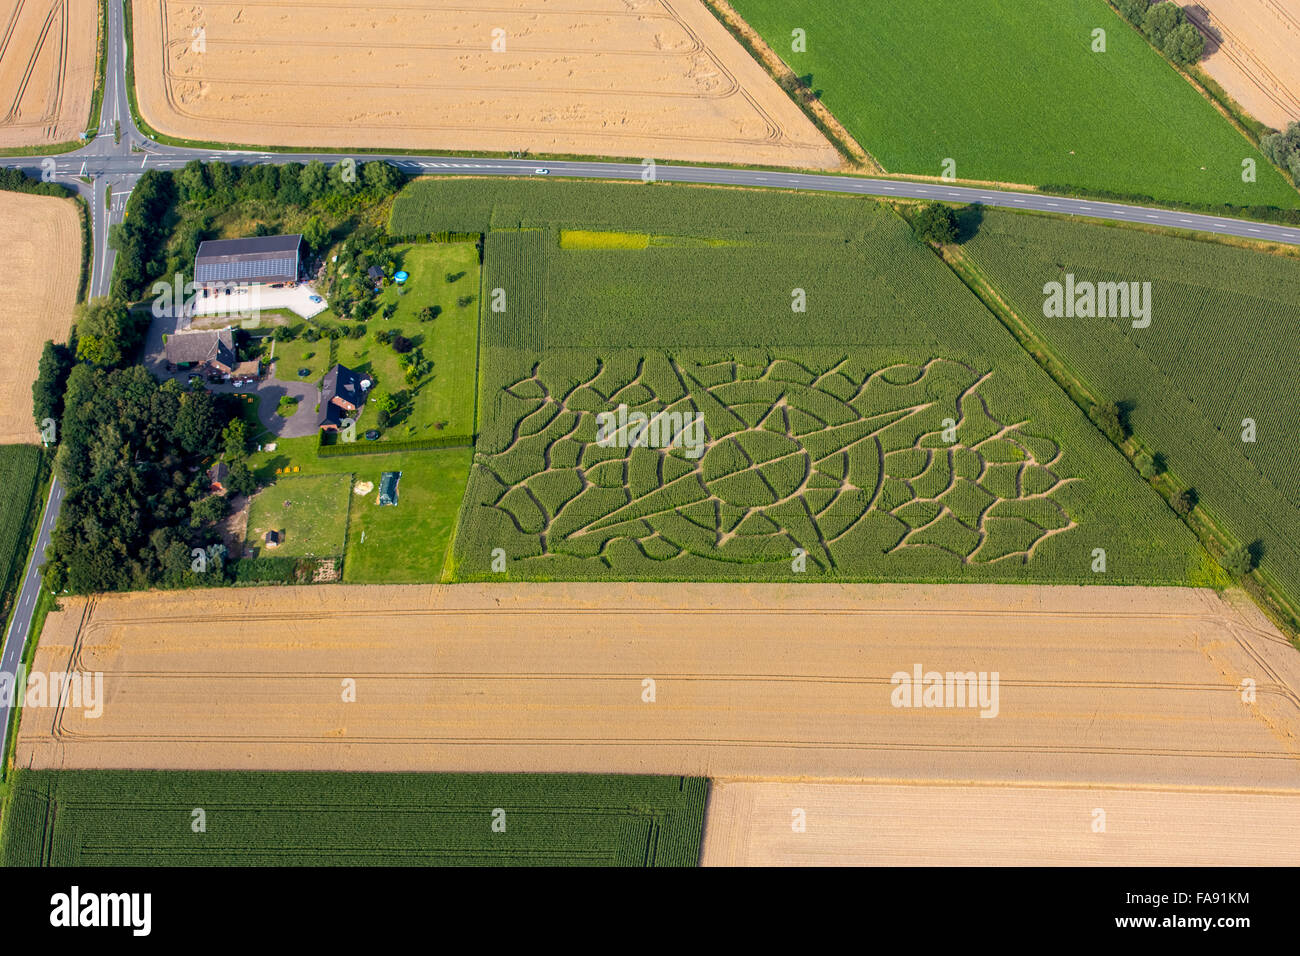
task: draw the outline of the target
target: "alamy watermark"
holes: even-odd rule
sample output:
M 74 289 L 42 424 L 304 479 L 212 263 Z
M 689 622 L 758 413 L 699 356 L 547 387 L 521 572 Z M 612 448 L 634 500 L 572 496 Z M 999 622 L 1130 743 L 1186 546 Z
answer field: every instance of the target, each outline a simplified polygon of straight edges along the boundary
M 891 705 L 896 708 L 980 708 L 980 718 L 993 718 L 999 714 L 999 672 L 942 672 L 932 671 L 924 672 L 920 663 L 914 665 L 912 672 L 900 671 L 893 673 L 890 682 L 895 687 L 891 693 Z
M 690 413 L 659 411 L 652 416 L 640 411 L 629 411 L 627 404 L 620 404 L 615 411 L 597 413 L 597 445 L 601 447 L 633 448 L 638 447 L 666 448 L 683 447 L 687 458 L 696 459 L 701 457 L 705 448 L 704 416 L 697 412 Z
M 238 319 L 242 328 L 250 329 L 259 327 L 261 314 L 260 299 L 261 288 L 257 284 L 246 282 L 231 282 L 199 285 L 191 280 L 187 282 L 182 274 L 176 273 L 172 282 L 160 280 L 154 283 L 150 291 L 153 296 L 152 313 L 155 317 L 174 316 L 199 316 Z
M 1044 298 L 1043 315 L 1049 318 L 1115 318 L 1132 319 L 1132 328 L 1146 328 L 1151 324 L 1152 304 L 1151 282 L 1105 282 L 1077 281 L 1072 272 L 1065 275 L 1065 282 L 1049 281 L 1043 287 Z
M 103 672 L 33 672 L 29 674 L 20 666 L 15 674 L 0 671 L 0 706 L 7 707 L 16 703 L 25 708 L 64 707 L 82 710 L 85 718 L 96 719 L 102 716 L 104 699 L 103 686 Z

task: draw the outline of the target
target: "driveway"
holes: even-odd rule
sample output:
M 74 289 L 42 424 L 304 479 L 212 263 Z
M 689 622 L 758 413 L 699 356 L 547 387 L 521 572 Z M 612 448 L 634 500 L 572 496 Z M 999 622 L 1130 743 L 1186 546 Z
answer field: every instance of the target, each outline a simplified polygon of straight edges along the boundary
M 305 437 L 316 433 L 316 407 L 320 400 L 320 391 L 317 384 L 299 381 L 282 381 L 274 377 L 277 365 L 273 364 L 264 378 L 256 383 L 236 388 L 231 384 L 215 385 L 204 381 L 204 387 L 216 393 L 231 394 L 253 394 L 259 398 L 258 417 L 263 427 L 277 438 Z M 167 372 L 163 335 L 174 335 L 179 321 L 169 314 L 153 318 L 147 337 L 143 357 L 144 366 L 161 382 L 172 377 L 186 385 L 193 371 Z M 290 418 L 284 418 L 277 413 L 279 400 L 287 395 L 298 399 L 298 411 Z
M 188 311 L 194 316 L 225 313 L 254 314 L 258 312 L 282 309 L 291 311 L 303 318 L 310 318 L 326 310 L 329 306 L 308 284 L 300 284 L 293 288 L 276 289 L 262 286 L 236 288 L 228 293 L 195 297 Z M 234 317 L 231 323 L 240 324 L 242 318 Z M 245 323 L 244 328 L 257 327 Z
M 273 363 L 270 372 L 256 384 L 236 388 L 232 385 L 206 385 L 212 392 L 227 394 L 254 394 L 260 401 L 258 407 L 258 418 L 263 427 L 277 438 L 297 438 L 317 434 L 317 416 L 316 407 L 320 400 L 320 389 L 313 383 L 294 381 L 283 381 L 273 377 L 276 367 Z M 297 412 L 290 418 L 281 417 L 277 411 L 280 399 L 286 396 L 298 399 Z

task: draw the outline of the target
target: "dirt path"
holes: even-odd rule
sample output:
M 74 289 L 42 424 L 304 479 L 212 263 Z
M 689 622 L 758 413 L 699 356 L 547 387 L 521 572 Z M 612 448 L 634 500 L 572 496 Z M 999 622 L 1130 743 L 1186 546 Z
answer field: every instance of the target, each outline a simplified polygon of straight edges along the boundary
M 706 817 L 702 863 L 707 866 L 1040 866 L 1063 865 L 1163 866 L 1300 866 L 1300 794 L 1260 794 L 1183 790 L 1090 789 L 1051 787 L 838 784 L 714 781 Z
M 72 600 L 47 623 L 33 669 L 102 671 L 107 700 L 98 719 L 74 707 L 25 709 L 17 756 L 19 766 L 649 772 L 751 777 L 1151 784 L 1300 790 L 1300 656 L 1252 609 L 1205 591 L 1174 589 L 968 586 L 576 585 L 525 584 L 244 589 L 103 597 L 90 605 Z M 987 720 L 976 707 L 897 707 L 892 674 L 922 671 L 999 673 L 997 716 Z M 1256 701 L 1244 703 L 1240 688 L 1247 677 L 1256 683 Z M 355 679 L 356 702 L 343 698 Z
M 393 0 L 368 0 L 359 6 L 292 0 L 250 5 L 153 0 L 136 6 L 134 25 L 140 105 L 147 122 L 166 134 L 200 140 L 287 146 L 355 146 L 596 155 L 831 168 L 840 165 L 839 155 L 788 97 L 697 0 L 517 0 L 485 9 L 464 0 L 428 0 L 419 6 Z
M 80 271 L 81 233 L 76 208 L 70 200 L 0 191 L 0 259 L 6 274 L 0 285 L 0 311 L 4 324 L 4 348 L 0 350 L 0 443 L 37 443 L 40 439 L 32 415 L 32 386 L 45 340 L 64 341 L 73 321 L 78 278 Z

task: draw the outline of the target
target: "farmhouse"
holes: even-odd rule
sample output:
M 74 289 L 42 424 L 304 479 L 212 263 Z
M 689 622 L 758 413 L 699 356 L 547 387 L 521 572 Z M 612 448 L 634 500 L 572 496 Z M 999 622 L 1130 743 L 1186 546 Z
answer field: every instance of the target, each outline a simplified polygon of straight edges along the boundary
M 324 375 L 318 428 L 336 430 L 341 426 L 343 420 L 354 416 L 364 403 L 366 393 L 371 381 L 349 368 L 338 363 Z
M 301 234 L 224 240 L 210 240 L 201 242 L 195 260 L 194 283 L 205 292 L 238 284 L 280 286 L 296 284 L 302 272 L 306 249 Z
M 206 370 L 228 376 L 238 363 L 234 349 L 233 331 L 229 329 L 215 331 L 186 331 L 174 333 L 168 337 L 165 348 L 167 362 L 177 367 L 202 371 Z

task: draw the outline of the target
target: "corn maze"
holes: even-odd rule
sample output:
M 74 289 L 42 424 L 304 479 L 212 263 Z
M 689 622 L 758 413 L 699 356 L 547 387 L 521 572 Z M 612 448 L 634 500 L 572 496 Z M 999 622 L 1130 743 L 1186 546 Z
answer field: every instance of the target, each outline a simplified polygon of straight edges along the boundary
M 1062 449 L 1023 421 L 1004 421 L 995 416 L 979 390 L 990 375 L 948 358 L 871 368 L 848 357 L 822 369 L 783 357 L 755 366 L 733 361 L 691 365 L 664 354 L 593 359 L 590 374 L 575 379 L 578 362 L 544 358 L 530 375 L 504 388 L 503 403 L 514 409 L 515 425 L 504 448 L 475 456 L 475 506 L 513 545 L 518 558 L 564 555 L 615 569 L 623 564 L 672 563 L 689 555 L 722 565 L 790 564 L 803 553 L 809 572 L 853 571 L 865 550 L 887 557 L 906 550 L 929 551 L 955 565 L 1024 564 L 1048 538 L 1070 532 L 1077 524 L 1054 493 L 1075 479 L 1056 472 Z M 622 406 L 625 417 L 645 416 L 645 425 L 621 425 L 602 443 L 599 420 Z M 698 441 L 689 441 L 689 422 L 698 416 L 702 424 Z

